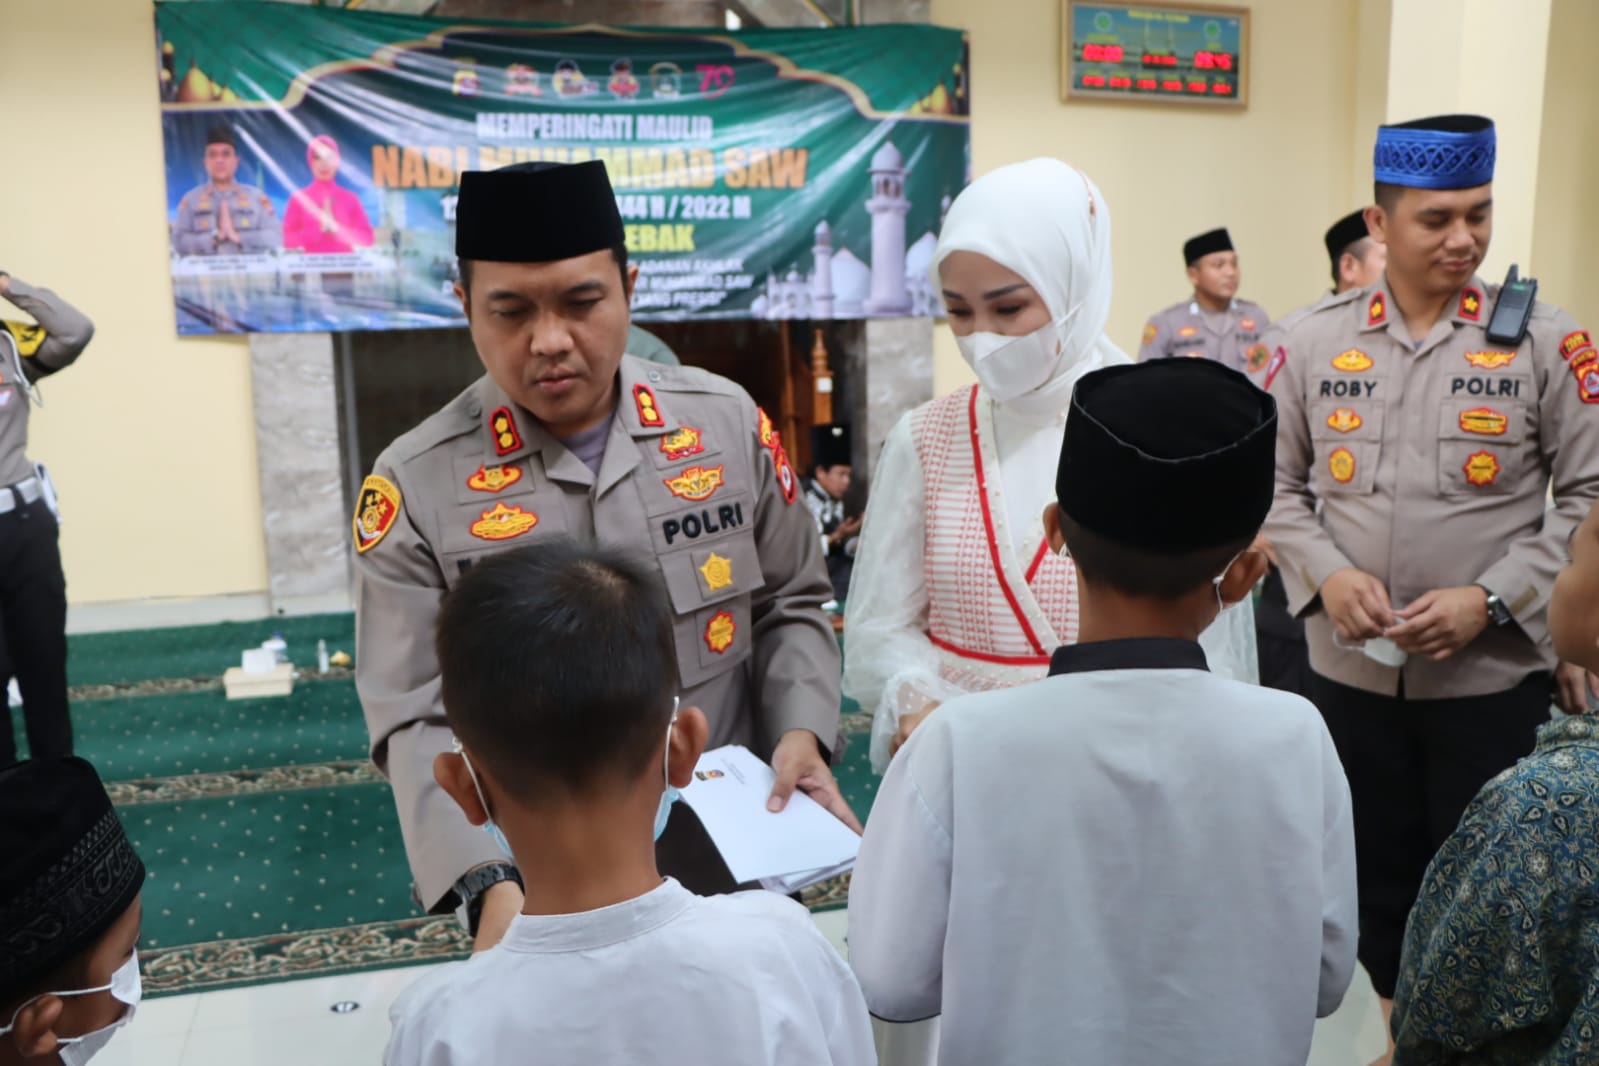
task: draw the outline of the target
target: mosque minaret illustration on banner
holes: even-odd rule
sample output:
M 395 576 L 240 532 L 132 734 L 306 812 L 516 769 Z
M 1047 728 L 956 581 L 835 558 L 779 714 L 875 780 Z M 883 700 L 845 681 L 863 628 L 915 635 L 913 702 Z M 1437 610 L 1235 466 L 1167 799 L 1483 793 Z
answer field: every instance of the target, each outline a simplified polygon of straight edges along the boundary
M 903 156 L 891 142 L 885 142 L 873 156 L 868 170 L 871 196 L 864 202 L 872 220 L 869 266 L 846 247 L 834 247 L 831 225 L 825 220 L 816 226 L 811 272 L 802 276 L 796 264 L 783 273 L 768 273 L 764 291 L 752 302 L 753 316 L 766 319 L 816 318 L 827 319 L 936 315 L 940 308 L 928 273 L 937 239 L 935 232 L 925 232 L 907 249 L 906 221 L 911 205 L 905 193 L 906 166 Z M 949 209 L 949 197 L 941 201 L 941 215 Z

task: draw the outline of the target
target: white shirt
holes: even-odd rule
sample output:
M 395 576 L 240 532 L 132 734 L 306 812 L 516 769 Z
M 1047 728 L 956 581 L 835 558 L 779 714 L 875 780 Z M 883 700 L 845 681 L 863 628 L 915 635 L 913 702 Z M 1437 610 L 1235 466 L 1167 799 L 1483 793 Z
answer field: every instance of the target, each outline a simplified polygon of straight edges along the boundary
M 700 898 L 669 879 L 642 897 L 595 911 L 564 916 L 517 916 L 498 947 L 430 975 L 407 989 L 391 1008 L 392 1034 L 385 1066 L 479 1066 L 531 1062 L 562 1064 L 691 1063 L 695 1066 L 875 1064 L 870 1025 L 858 986 L 846 965 L 799 904 L 771 892 Z
M 929 717 L 891 764 L 875 802 L 852 880 L 849 915 L 850 958 L 873 1014 L 898 1022 L 942 1014 L 939 1063 L 1042 1063 L 1132 1066 L 1302 1065 L 1308 1057 L 1315 1019 L 1336 1009 L 1354 972 L 1357 929 L 1353 834 L 1348 786 L 1330 738 L 1316 710 L 1301 698 L 1205 673 L 1196 644 L 1157 640 L 1083 644 L 1057 650 L 1052 676 L 1036 683 L 961 697 Z
M 846 646 L 843 691 L 873 715 L 871 751 L 874 768 L 881 772 L 887 767 L 890 745 L 902 714 L 920 709 L 929 700 L 945 701 L 963 694 L 939 676 L 939 652 L 927 637 L 928 603 L 924 565 L 926 495 L 924 469 L 913 442 L 910 416 L 904 416 L 890 432 L 876 468 L 846 606 Z M 1054 483 L 1066 418 L 1027 416 L 994 402 L 982 391 L 977 402 L 991 406 L 1007 529 L 1018 558 L 1031 559 L 1044 534 L 1042 511 L 1055 498 Z M 1247 599 L 1225 611 L 1200 637 L 1211 669 L 1221 676 L 1254 684 L 1259 676 L 1252 601 Z

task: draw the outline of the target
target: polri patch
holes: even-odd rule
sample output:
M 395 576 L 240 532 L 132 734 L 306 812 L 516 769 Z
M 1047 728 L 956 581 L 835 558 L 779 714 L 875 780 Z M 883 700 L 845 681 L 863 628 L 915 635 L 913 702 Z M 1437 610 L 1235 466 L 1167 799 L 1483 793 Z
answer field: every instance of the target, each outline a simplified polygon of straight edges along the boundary
M 680 461 L 705 452 L 701 430 L 687 426 L 683 426 L 663 437 L 659 446 L 662 453 L 669 462 Z
M 500 541 L 520 536 L 535 527 L 539 520 L 536 513 L 525 511 L 521 506 L 508 506 L 503 502 L 497 502 L 494 507 L 482 513 L 480 519 L 472 523 L 469 530 L 473 536 L 490 541 Z
M 1364 351 L 1357 349 L 1350 349 L 1343 352 L 1331 361 L 1334 368 L 1344 372 L 1357 373 L 1366 371 L 1374 365 L 1374 362 Z
M 509 407 L 502 407 L 494 410 L 489 417 L 489 424 L 493 437 L 496 453 L 499 457 L 520 450 L 522 443 L 513 414 Z
M 781 446 L 780 436 L 776 430 L 772 421 L 763 409 L 758 408 L 758 438 L 761 445 L 768 449 L 774 449 Z
M 647 385 L 639 384 L 634 386 L 633 391 L 639 422 L 642 426 L 656 428 L 664 426 L 665 421 L 659 410 L 656 399 L 651 389 Z
M 797 496 L 797 479 L 783 445 L 779 444 L 771 453 L 778 486 L 786 503 L 793 504 Z
M 1571 333 L 1562 339 L 1560 346 L 1560 351 L 1565 359 L 1570 360 L 1576 353 L 1592 346 L 1592 340 L 1587 330 L 1579 330 Z
M 675 496 L 697 502 L 710 498 L 724 484 L 724 465 L 719 465 L 714 467 L 693 466 L 686 469 L 673 478 L 663 479 L 663 483 Z
M 1345 448 L 1339 448 L 1330 454 L 1328 462 L 1330 473 L 1334 480 L 1343 484 L 1351 482 L 1355 476 L 1356 460 L 1352 452 Z
M 736 634 L 736 622 L 733 616 L 725 611 L 720 611 L 711 618 L 707 624 L 704 635 L 705 644 L 714 654 L 723 654 L 733 645 Z
M 1500 369 L 1511 364 L 1520 352 L 1491 351 L 1465 352 L 1464 357 L 1469 364 L 1479 369 L 1490 370 Z
M 1459 427 L 1466 432 L 1479 435 L 1504 435 L 1508 428 L 1508 416 L 1486 406 L 1461 412 L 1459 416 Z
M 1467 481 L 1474 486 L 1483 487 L 1493 484 L 1500 472 L 1501 467 L 1496 456 L 1486 450 L 1470 455 L 1463 467 Z
M 1357 412 L 1350 408 L 1338 408 L 1327 418 L 1327 425 L 1338 432 L 1346 434 L 1361 427 L 1364 423 L 1362 418 Z
M 481 464 L 477 471 L 468 478 L 467 485 L 472 490 L 489 493 L 496 493 L 518 482 L 523 476 L 520 467 L 497 465 L 491 468 Z
M 376 546 L 393 526 L 401 511 L 402 503 L 401 494 L 394 484 L 382 476 L 374 474 L 364 479 L 358 498 L 358 503 L 353 520 L 354 541 L 358 554 L 363 554 Z
M 712 552 L 703 565 L 698 569 L 705 582 L 707 591 L 715 592 L 733 585 L 732 563 L 730 559 Z

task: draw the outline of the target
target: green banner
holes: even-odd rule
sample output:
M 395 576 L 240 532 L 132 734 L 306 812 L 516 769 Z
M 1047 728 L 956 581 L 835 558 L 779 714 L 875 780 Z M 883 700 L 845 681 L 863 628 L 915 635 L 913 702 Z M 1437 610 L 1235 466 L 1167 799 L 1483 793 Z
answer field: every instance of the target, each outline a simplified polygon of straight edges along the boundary
M 939 305 L 926 273 L 943 211 L 968 178 L 969 142 L 966 41 L 959 31 L 916 25 L 730 33 L 434 19 L 266 2 L 156 4 L 172 269 L 179 332 L 359 330 L 463 325 L 453 250 L 454 208 L 460 173 L 530 160 L 606 162 L 640 276 L 633 307 L 637 320 L 934 315 Z

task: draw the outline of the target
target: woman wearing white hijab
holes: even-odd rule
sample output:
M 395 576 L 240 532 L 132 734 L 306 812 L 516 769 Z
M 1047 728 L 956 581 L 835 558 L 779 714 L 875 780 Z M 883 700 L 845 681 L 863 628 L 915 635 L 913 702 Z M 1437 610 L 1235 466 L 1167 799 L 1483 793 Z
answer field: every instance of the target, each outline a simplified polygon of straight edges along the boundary
M 1060 160 L 1041 158 L 1000 168 L 971 183 L 950 207 L 931 268 L 963 356 L 980 381 L 911 411 L 890 433 L 876 471 L 846 609 L 847 651 L 843 690 L 874 715 L 871 756 L 879 773 L 914 727 L 941 702 L 965 692 L 1016 685 L 1044 677 L 1054 647 L 1075 642 L 1077 633 L 1076 575 L 1070 562 L 1048 551 L 1043 529 L 1072 389 L 1090 371 L 1131 360 L 1103 334 L 1112 296 L 1110 213 L 1103 198 L 1088 177 Z M 1247 601 L 1225 612 L 1201 638 L 1212 670 L 1222 676 L 1258 681 L 1252 609 Z

